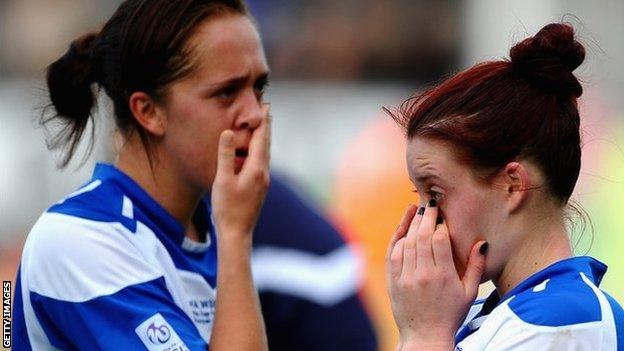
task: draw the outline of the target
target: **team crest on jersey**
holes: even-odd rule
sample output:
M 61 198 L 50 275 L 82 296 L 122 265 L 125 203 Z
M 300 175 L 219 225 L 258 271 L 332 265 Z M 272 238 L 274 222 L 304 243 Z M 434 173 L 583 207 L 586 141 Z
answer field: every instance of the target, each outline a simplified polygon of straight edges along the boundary
M 188 351 L 189 349 L 171 326 L 159 312 L 149 318 L 138 326 L 135 330 L 136 333 L 149 351 Z

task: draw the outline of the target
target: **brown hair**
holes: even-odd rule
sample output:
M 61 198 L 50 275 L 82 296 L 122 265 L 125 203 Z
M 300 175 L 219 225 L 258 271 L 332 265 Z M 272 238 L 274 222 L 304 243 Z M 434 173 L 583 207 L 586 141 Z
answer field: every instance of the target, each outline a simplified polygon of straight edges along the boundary
M 584 47 L 575 39 L 573 29 L 569 24 L 555 23 L 544 26 L 534 37 L 528 38 L 517 44 L 510 50 L 510 60 L 493 61 L 481 63 L 448 79 L 441 84 L 409 99 L 402 104 L 398 113 L 389 113 L 405 129 L 408 137 L 421 136 L 430 137 L 450 142 L 458 148 L 461 158 L 470 164 L 494 174 L 509 162 L 518 159 L 527 159 L 536 163 L 545 175 L 547 189 L 562 205 L 568 202 L 579 175 L 581 162 L 580 121 L 577 99 L 582 93 L 582 87 L 572 72 L 583 62 L 585 55 Z
M 186 44 L 197 26 L 208 17 L 225 13 L 249 15 L 243 0 L 128 0 L 121 4 L 99 33 L 89 33 L 72 42 L 67 52 L 47 68 L 47 83 L 54 114 L 48 115 L 44 112 L 41 122 L 45 127 L 52 122 L 60 122 L 63 128 L 47 143 L 49 149 L 66 148 L 60 166 L 65 167 L 71 159 L 89 121 L 93 122 L 92 111 L 95 105 L 96 97 L 93 85 L 103 88 L 113 103 L 116 124 L 120 131 L 126 134 L 137 130 L 146 149 L 149 150 L 149 135 L 138 123 L 129 110 L 129 98 L 133 92 L 142 91 L 157 100 L 162 99 L 169 84 L 188 75 L 194 67 Z M 92 137 L 89 150 L 94 142 Z

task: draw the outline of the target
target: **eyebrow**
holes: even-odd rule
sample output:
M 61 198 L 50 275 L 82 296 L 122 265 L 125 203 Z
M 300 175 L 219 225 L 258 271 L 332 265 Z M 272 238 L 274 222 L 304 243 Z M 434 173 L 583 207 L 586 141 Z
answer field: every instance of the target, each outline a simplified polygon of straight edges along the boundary
M 238 76 L 223 80 L 215 83 L 211 83 L 208 87 L 212 89 L 219 88 L 225 86 L 234 85 L 239 86 L 243 84 L 248 81 L 249 77 L 248 75 L 241 75 L 243 76 Z M 267 71 L 260 74 L 254 81 L 254 83 L 260 81 L 264 82 L 268 82 L 270 73 L 271 72 Z
M 413 179 L 413 183 L 425 183 L 429 180 L 436 180 L 441 181 L 442 179 L 439 175 L 429 170 L 424 171 L 424 172 Z
M 436 176 L 420 176 L 422 177 L 417 177 L 413 183 L 415 185 L 419 184 L 423 184 L 423 185 L 434 180 L 439 180 L 440 178 Z

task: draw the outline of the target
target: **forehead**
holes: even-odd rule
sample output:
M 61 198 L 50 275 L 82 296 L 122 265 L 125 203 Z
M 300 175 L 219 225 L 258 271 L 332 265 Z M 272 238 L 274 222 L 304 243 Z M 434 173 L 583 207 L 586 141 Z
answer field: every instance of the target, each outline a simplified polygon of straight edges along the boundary
M 215 80 L 226 79 L 234 75 L 240 76 L 245 75 L 256 75 L 266 73 L 268 67 L 258 32 L 248 17 L 238 14 L 224 14 L 216 17 L 212 17 L 200 24 L 188 43 L 198 65 L 197 76 L 207 76 Z
M 410 178 L 414 182 L 421 178 L 434 176 L 438 177 L 451 176 L 459 171 L 461 167 L 457 161 L 452 151 L 452 147 L 448 144 L 434 139 L 419 137 L 415 137 L 408 140 L 406 155 L 407 167 Z

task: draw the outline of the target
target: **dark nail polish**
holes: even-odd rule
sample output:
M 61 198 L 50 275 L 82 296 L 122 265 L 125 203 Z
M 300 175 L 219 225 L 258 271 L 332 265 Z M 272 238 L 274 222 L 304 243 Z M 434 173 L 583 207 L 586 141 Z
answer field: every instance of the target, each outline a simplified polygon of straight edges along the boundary
M 488 242 L 484 242 L 479 249 L 480 254 L 485 256 L 488 250 L 489 246 Z
M 444 219 L 440 216 L 438 216 L 436 220 L 436 225 L 442 224 L 444 221 Z
M 436 207 L 437 205 L 437 201 L 435 199 L 431 199 L 428 203 L 428 206 L 431 207 Z
M 417 214 L 419 215 L 423 215 L 425 211 L 425 207 L 419 207 Z

